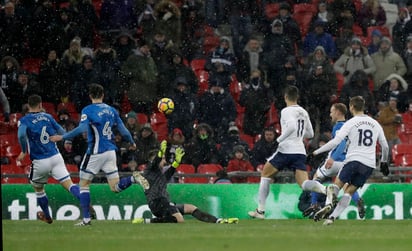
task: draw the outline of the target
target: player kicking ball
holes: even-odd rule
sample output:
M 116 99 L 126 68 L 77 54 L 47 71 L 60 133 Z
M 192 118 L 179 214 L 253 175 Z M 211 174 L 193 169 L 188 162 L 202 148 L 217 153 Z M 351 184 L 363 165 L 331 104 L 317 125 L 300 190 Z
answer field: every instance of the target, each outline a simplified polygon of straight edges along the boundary
M 388 144 L 385 138 L 383 130 L 380 124 L 375 120 L 364 113 L 365 103 L 364 99 L 360 95 L 350 98 L 349 109 L 353 117 L 344 124 L 333 139 L 318 149 L 313 152 L 314 155 L 331 150 L 339 144 L 344 139 L 348 136 L 348 145 L 345 163 L 335 180 L 334 184 L 327 186 L 327 193 L 326 206 L 316 213 L 315 217 L 320 219 L 325 215 L 330 214 L 324 222 L 324 225 L 328 225 L 333 224 L 335 219 L 347 208 L 351 200 L 352 195 L 356 192 L 358 188 L 362 187 L 373 171 L 376 167 L 376 148 L 378 141 L 380 145 L 382 153 L 381 160 L 381 172 L 387 176 L 389 172 L 387 163 L 389 150 Z M 345 184 L 344 193 L 342 197 L 337 204 L 335 202 L 338 194 Z
M 177 204 L 170 202 L 169 195 L 167 191 L 167 186 L 168 182 L 175 172 L 176 168 L 180 165 L 182 159 L 185 153 L 181 147 L 177 148 L 175 154 L 175 158 L 172 164 L 168 167 L 165 159 L 165 155 L 167 147 L 167 142 L 162 140 L 160 151 L 151 151 L 146 169 L 141 173 L 136 171 L 132 174 L 137 182 L 142 186 L 150 209 L 152 213 L 156 218 L 147 219 L 139 218 L 135 219 L 131 222 L 135 224 L 144 223 L 183 223 L 184 219 L 183 215 L 190 214 L 195 218 L 201 221 L 209 223 L 230 224 L 235 224 L 239 222 L 239 218 L 219 218 L 202 211 L 194 205 L 190 204 Z

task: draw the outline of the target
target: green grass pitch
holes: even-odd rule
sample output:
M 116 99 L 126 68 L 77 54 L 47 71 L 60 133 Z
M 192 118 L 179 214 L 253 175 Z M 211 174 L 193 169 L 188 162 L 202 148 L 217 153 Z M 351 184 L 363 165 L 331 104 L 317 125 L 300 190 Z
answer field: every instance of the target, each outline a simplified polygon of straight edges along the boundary
M 408 251 L 412 250 L 412 221 L 408 220 L 397 221 L 393 220 L 339 220 L 330 226 L 323 226 L 321 222 L 303 219 L 293 220 L 241 220 L 237 225 L 209 224 L 190 219 L 182 224 L 132 224 L 128 221 L 93 221 L 93 225 L 88 227 L 75 227 L 73 221 L 55 221 L 50 225 L 37 221 L 20 220 L 20 221 L 3 220 L 3 251 L 27 251 L 72 251 L 76 250 L 87 251 L 125 251 L 129 250 L 138 251 L 174 251 L 227 251 L 231 250 L 238 251 L 289 251 L 333 251 L 337 250 L 348 251 Z

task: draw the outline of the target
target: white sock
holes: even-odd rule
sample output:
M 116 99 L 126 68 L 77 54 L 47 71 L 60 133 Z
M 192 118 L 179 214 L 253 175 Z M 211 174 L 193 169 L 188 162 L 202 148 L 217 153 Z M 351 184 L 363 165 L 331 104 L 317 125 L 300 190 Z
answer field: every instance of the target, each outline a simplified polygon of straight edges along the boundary
M 351 199 L 351 195 L 347 193 L 345 193 L 340 200 L 335 209 L 329 217 L 329 218 L 333 217 L 335 219 L 349 206 Z
M 319 193 L 326 194 L 326 187 L 319 182 L 315 180 L 305 180 L 302 184 L 302 189 L 305 191 L 310 191 Z
M 264 212 L 265 210 L 266 199 L 267 199 L 269 192 L 270 184 L 271 180 L 270 178 L 262 177 L 261 177 L 259 189 L 258 200 L 259 198 L 258 205 L 258 209 L 259 211 Z
M 326 196 L 327 194 L 326 198 L 325 205 L 331 204 L 333 199 L 333 194 L 335 194 L 337 198 L 340 189 L 337 185 L 333 184 L 331 184 L 327 187 Z

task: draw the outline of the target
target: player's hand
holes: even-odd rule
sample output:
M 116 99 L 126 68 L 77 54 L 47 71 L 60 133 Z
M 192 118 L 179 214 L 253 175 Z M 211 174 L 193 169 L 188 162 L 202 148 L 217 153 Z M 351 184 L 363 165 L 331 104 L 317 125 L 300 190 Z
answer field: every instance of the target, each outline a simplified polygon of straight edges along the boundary
M 178 147 L 175 152 L 175 160 L 172 164 L 173 167 L 176 168 L 179 166 L 185 153 L 183 149 L 184 148 Z
M 160 149 L 158 153 L 158 157 L 161 158 L 163 158 L 165 155 L 167 147 L 167 141 L 165 140 L 163 140 L 160 145 Z
M 331 158 L 328 158 L 325 163 L 325 167 L 326 169 L 330 169 L 332 166 L 334 162 L 335 161 Z
M 388 176 L 390 172 L 389 171 L 389 167 L 388 163 L 384 162 L 381 162 L 380 166 L 380 170 L 384 176 Z
M 63 136 L 61 135 L 54 135 L 49 137 L 50 141 L 55 142 L 61 141 L 63 138 Z
M 21 152 L 16 159 L 17 161 L 21 161 L 25 158 L 26 154 L 26 153 Z

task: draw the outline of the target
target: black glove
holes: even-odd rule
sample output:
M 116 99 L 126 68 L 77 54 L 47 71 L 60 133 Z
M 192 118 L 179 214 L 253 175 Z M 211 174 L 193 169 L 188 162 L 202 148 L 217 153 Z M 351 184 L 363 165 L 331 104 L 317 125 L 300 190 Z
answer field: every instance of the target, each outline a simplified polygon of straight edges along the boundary
M 343 72 L 343 76 L 347 76 L 351 73 L 347 70 Z
M 388 163 L 384 162 L 381 162 L 380 166 L 380 170 L 384 176 L 388 176 L 390 172 L 389 171 L 389 167 Z

